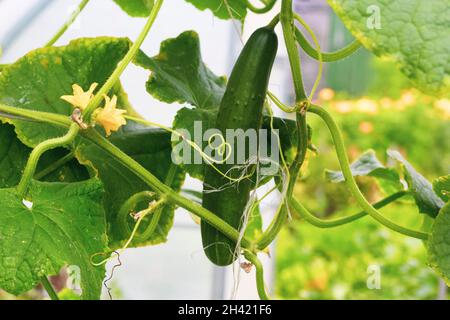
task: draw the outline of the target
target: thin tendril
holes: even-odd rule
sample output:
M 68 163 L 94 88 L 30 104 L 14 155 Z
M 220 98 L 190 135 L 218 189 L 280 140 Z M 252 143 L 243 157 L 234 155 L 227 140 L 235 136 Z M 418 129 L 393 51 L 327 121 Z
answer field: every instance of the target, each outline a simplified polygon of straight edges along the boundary
M 167 131 L 179 137 L 197 151 L 206 162 L 216 171 L 221 175 L 232 182 L 239 182 L 245 179 L 251 178 L 253 175 L 252 173 L 236 178 L 227 175 L 228 172 L 223 172 L 213 164 L 223 164 L 228 160 L 231 155 L 231 144 L 227 143 L 222 135 L 217 134 L 213 135 L 209 138 L 208 143 L 211 144 L 213 138 L 216 136 L 221 138 L 222 142 L 218 147 L 209 146 L 213 149 L 222 149 L 228 150 L 223 160 L 217 160 L 204 153 L 201 147 L 194 142 L 190 140 L 185 138 L 182 134 L 175 130 L 166 126 L 157 123 L 142 119 L 130 116 L 125 116 L 125 118 L 138 123 L 145 124 L 145 125 L 158 127 Z M 235 168 L 231 168 L 230 171 L 234 169 Z
M 64 23 L 64 24 L 53 37 L 45 46 L 45 47 L 49 47 L 55 44 L 73 23 L 86 6 L 88 4 L 89 0 L 83 0 L 71 15 L 68 21 Z
M 269 11 L 273 8 L 277 0 L 271 0 L 265 1 L 264 6 L 262 7 L 257 7 L 252 4 L 250 0 L 246 0 L 246 4 L 248 9 L 253 12 L 259 14 L 267 13 Z

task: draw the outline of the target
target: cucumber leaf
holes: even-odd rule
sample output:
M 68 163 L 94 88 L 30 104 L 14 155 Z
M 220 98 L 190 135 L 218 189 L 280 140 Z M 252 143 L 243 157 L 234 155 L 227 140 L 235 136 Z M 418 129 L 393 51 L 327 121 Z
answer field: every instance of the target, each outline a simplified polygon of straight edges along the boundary
M 417 205 L 420 213 L 426 214 L 432 217 L 436 217 L 440 209 L 444 206 L 444 202 L 439 198 L 433 190 L 432 184 L 428 180 L 415 170 L 413 166 L 397 151 L 393 150 L 388 150 L 388 156 L 402 164 L 404 171 L 406 181 L 408 184 L 408 189 L 412 194 Z
M 224 77 L 218 77 L 203 63 L 200 48 L 200 41 L 197 33 L 193 31 L 185 31 L 175 38 L 168 39 L 161 43 L 160 51 L 157 56 L 150 58 L 141 53 L 137 57 L 135 63 L 152 71 L 149 81 L 147 83 L 147 91 L 154 97 L 162 102 L 171 103 L 187 103 L 202 109 L 210 108 L 219 105 L 225 89 L 226 81 Z
M 380 160 L 376 157 L 376 153 L 372 150 L 367 150 L 351 164 L 350 168 L 353 176 L 355 177 L 360 176 L 367 176 L 376 178 L 379 182 L 381 187 L 389 193 L 403 189 L 398 172 L 393 168 L 388 168 L 380 162 Z M 333 171 L 327 169 L 325 172 L 325 176 L 328 181 L 334 183 L 342 182 L 345 180 L 342 171 Z
M 436 218 L 433 226 L 431 235 L 427 243 L 428 256 L 429 264 L 445 281 L 448 286 L 450 286 L 450 205 L 448 202 L 440 211 Z
M 192 4 L 197 8 L 202 11 L 208 9 L 217 17 L 221 19 L 234 19 L 243 21 L 245 19 L 247 12 L 247 7 L 246 0 L 207 0 L 209 1 L 201 0 L 185 0 Z
M 0 123 L 0 188 L 6 188 L 15 186 L 18 184 L 30 152 L 29 148 L 22 144 L 16 136 L 13 126 Z
M 72 84 L 78 84 L 86 91 L 94 81 L 101 86 L 109 77 L 129 49 L 130 40 L 123 38 L 98 37 L 100 38 L 85 38 L 72 41 L 67 46 L 43 48 L 32 51 L 14 63 L 4 68 L 0 76 L 0 102 L 11 106 L 40 111 L 56 113 L 69 116 L 73 110 L 72 106 L 60 98 L 64 95 L 72 94 Z M 46 124 L 15 119 L 11 119 L 7 121 L 14 125 L 19 138 L 28 146 L 33 147 L 39 143 L 50 138 L 62 136 L 65 129 Z M 123 95 L 119 92 L 122 86 L 117 85 L 112 92 L 119 96 L 118 106 L 127 105 L 122 99 Z M 129 113 L 134 113 L 131 109 Z
M 149 16 L 154 4 L 154 0 L 114 0 L 115 3 L 119 5 L 122 9 L 124 11 L 128 14 L 133 17 L 145 17 Z
M 450 11 L 448 0 L 432 0 L 428 1 L 416 0 L 399 0 L 395 1 L 375 0 L 328 0 L 329 4 L 356 38 L 369 50 L 378 56 L 386 56 L 395 60 L 403 72 L 417 88 L 428 94 L 439 96 L 446 95 L 450 92 L 450 34 L 448 30 Z
M 70 265 L 77 266 L 81 273 L 81 279 L 82 297 L 86 299 L 99 299 L 105 271 L 104 266 L 95 267 L 91 262 L 91 258 L 94 254 L 106 252 L 107 248 L 107 241 L 105 219 L 105 213 L 101 203 L 103 195 L 103 186 L 99 180 L 94 179 L 88 181 L 76 183 L 51 183 L 33 182 L 29 191 L 32 203 L 32 208 L 26 207 L 13 189 L 0 189 L 0 204 L 2 209 L 0 217 L 0 288 L 10 293 L 18 295 L 31 289 L 39 282 L 41 277 L 58 273 L 64 265 Z
M 445 202 L 449 202 L 450 198 L 450 175 L 446 175 L 439 178 L 433 181 L 433 189 L 436 194 Z
M 147 91 L 155 98 L 166 103 L 186 103 L 193 107 L 185 107 L 179 110 L 173 122 L 173 128 L 185 137 L 204 149 L 207 145 L 207 141 L 203 141 L 202 136 L 208 129 L 215 127 L 219 106 L 226 87 L 226 77 L 218 77 L 208 68 L 202 60 L 198 35 L 192 31 L 187 31 L 174 38 L 163 41 L 159 54 L 151 58 L 141 52 L 134 63 L 153 71 L 147 84 Z M 180 161 L 181 165 L 192 177 L 203 180 L 204 164 L 200 154 L 192 148 L 184 148 L 189 143 L 174 136 L 173 146 L 175 159 L 181 160 L 186 156 L 183 151 L 190 152 L 186 161 Z M 274 118 L 274 129 L 279 129 L 282 149 L 286 158 L 291 161 L 295 152 L 297 138 L 295 122 L 290 120 Z M 270 119 L 265 116 L 263 128 L 270 129 Z M 202 133 L 194 130 L 196 123 L 200 126 Z

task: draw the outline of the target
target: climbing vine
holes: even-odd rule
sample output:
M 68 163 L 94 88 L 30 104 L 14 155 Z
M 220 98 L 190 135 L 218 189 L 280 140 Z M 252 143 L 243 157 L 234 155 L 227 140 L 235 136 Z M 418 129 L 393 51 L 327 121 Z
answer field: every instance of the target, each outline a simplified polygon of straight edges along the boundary
M 42 48 L 35 49 L 13 63 L 0 65 L 0 273 L 0 288 L 17 296 L 41 283 L 52 299 L 59 299 L 47 277 L 58 273 L 63 266 L 74 265 L 80 269 L 82 299 L 99 299 L 106 275 L 105 264 L 128 248 L 164 243 L 172 226 L 176 207 L 183 208 L 201 220 L 204 249 L 213 264 L 229 265 L 237 259 L 246 270 L 255 269 L 257 290 L 261 299 L 268 299 L 260 256 L 269 253 L 269 246 L 294 215 L 319 228 L 335 228 L 368 215 L 384 226 L 405 236 L 423 240 L 429 255 L 429 264 L 449 285 L 450 267 L 448 259 L 450 248 L 449 176 L 445 175 L 430 183 L 397 151 L 389 149 L 388 154 L 400 167 L 387 167 L 369 150 L 350 165 L 341 131 L 328 111 L 314 102 L 314 94 L 320 82 L 323 65 L 344 59 L 363 47 L 378 55 L 394 58 L 416 87 L 430 95 L 442 97 L 449 93 L 448 31 L 440 19 L 449 9 L 446 0 L 436 0 L 429 4 L 418 0 L 388 2 L 379 0 L 371 1 L 329 0 L 330 5 L 355 37 L 354 41 L 336 52 L 323 52 L 312 28 L 293 9 L 292 0 L 185 0 L 201 10 L 209 10 L 219 19 L 232 19 L 244 25 L 247 12 L 269 16 L 271 22 L 254 33 L 275 54 L 268 58 L 268 50 L 243 50 L 229 80 L 213 73 L 202 60 L 199 36 L 192 30 L 162 42 L 159 54 L 152 56 L 140 49 L 166 1 L 114 0 L 131 17 L 146 17 L 147 21 L 137 39 L 105 37 L 75 39 L 63 46 L 54 46 L 83 10 L 89 10 L 89 0 L 83 0 L 69 19 Z M 308 124 L 309 116 L 318 116 L 325 122 L 333 141 L 341 169 L 325 173 L 332 183 L 344 183 L 362 211 L 334 220 L 325 220 L 310 212 L 292 192 L 302 174 L 308 154 L 314 151 L 312 129 Z M 144 119 L 132 108 L 119 78 L 131 63 L 149 71 L 149 80 L 143 86 L 151 96 L 165 103 L 183 103 L 170 128 Z M 236 156 L 231 152 L 234 140 L 225 135 L 225 129 L 253 129 L 267 129 L 277 152 L 275 161 L 245 148 L 244 163 L 227 163 Z M 277 48 L 276 30 L 283 35 L 292 76 L 295 102 L 286 104 L 266 87 Z M 421 230 L 414 230 L 388 219 L 378 210 L 403 197 L 413 197 L 421 214 L 416 217 L 425 221 Z M 374 204 L 368 203 L 353 177 L 362 175 L 388 181 L 396 191 Z M 272 222 L 263 231 L 256 189 L 272 180 L 275 185 L 263 198 L 272 193 L 279 193 L 281 199 Z M 305 90 L 300 50 L 315 59 L 319 67 L 316 80 L 310 92 Z M 183 185 L 186 174 L 204 182 L 204 193 L 189 198 Z M 204 131 L 224 126 L 202 142 L 192 140 L 195 123 L 200 121 Z M 273 115 L 273 107 L 294 115 L 295 120 L 278 118 Z M 367 8 L 376 5 L 383 17 L 381 26 Z M 203 161 L 183 162 L 187 155 L 197 157 Z M 408 32 L 413 28 L 430 36 L 424 37 Z M 399 23 L 395 15 L 411 17 Z M 268 163 L 274 165 L 275 170 L 264 170 Z M 423 9 L 425 15 L 415 15 Z

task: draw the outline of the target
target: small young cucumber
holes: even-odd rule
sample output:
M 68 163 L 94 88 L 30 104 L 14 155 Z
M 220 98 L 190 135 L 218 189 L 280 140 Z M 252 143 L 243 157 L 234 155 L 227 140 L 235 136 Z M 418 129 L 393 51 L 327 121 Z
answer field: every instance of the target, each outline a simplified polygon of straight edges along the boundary
M 249 129 L 259 130 L 262 124 L 264 103 L 271 71 L 277 51 L 278 39 L 273 29 L 269 27 L 263 27 L 254 32 L 245 45 L 233 69 L 225 92 L 221 102 L 215 127 L 221 131 L 226 140 L 226 129 L 241 129 L 245 132 Z M 203 200 L 203 206 L 227 222 L 236 229 L 241 230 L 243 216 L 251 191 L 254 186 L 254 181 L 247 179 L 237 182 L 225 177 L 209 165 L 205 169 Z M 201 226 L 203 247 L 208 258 L 216 265 L 223 266 L 231 264 L 236 258 L 236 243 L 203 220 Z M 240 177 L 243 169 L 237 170 L 232 168 L 237 164 L 233 160 L 233 164 L 223 163 L 214 165 L 222 172 L 234 178 Z M 246 140 L 245 153 L 245 161 L 258 155 L 250 153 L 248 142 Z M 234 150 L 238 149 L 236 136 L 233 141 L 225 141 L 234 146 Z M 236 152 L 233 157 L 235 161 Z

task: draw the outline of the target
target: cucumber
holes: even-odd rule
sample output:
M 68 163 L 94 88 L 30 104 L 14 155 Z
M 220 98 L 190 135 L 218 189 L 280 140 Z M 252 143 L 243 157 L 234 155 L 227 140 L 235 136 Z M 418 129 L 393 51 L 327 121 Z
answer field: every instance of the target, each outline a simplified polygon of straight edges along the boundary
M 271 71 L 277 51 L 278 39 L 273 29 L 269 27 L 263 27 L 254 32 L 245 45 L 234 67 L 221 102 L 215 127 L 222 132 L 224 138 L 226 138 L 226 129 L 241 129 L 245 131 L 249 129 L 260 129 L 262 124 L 264 103 Z M 205 166 L 205 172 L 203 198 L 203 206 L 239 230 L 241 226 L 244 211 L 254 184 L 249 178 L 236 183 L 223 176 L 210 166 Z M 234 252 L 237 244 L 206 222 L 202 221 L 201 228 L 203 247 L 206 255 L 210 261 L 219 266 L 225 266 L 231 264 L 236 258 Z M 235 164 L 217 164 L 216 168 L 236 179 L 240 174 L 239 170 L 229 171 Z M 252 156 L 247 147 L 245 154 L 247 160 Z M 226 141 L 234 145 L 233 141 Z

